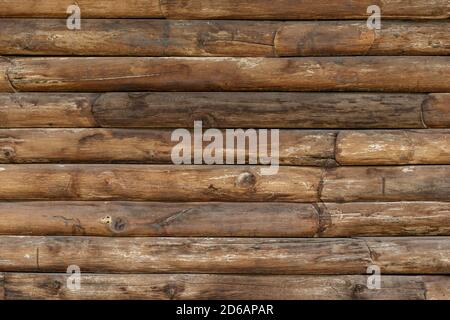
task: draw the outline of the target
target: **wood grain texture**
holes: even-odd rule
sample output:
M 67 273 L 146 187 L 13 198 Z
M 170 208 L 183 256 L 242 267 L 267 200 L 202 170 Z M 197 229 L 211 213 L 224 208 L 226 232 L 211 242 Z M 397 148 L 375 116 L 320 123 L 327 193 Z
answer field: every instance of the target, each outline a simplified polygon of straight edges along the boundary
M 259 57 L 296 56 L 365 55 L 450 55 L 450 25 L 449 21 L 419 22 L 384 22 L 380 31 L 368 29 L 366 22 L 345 22 L 339 21 L 299 22 L 239 21 L 188 21 L 166 20 L 106 19 L 83 20 L 83 27 L 75 32 L 68 30 L 65 19 L 2 19 L 0 23 L 0 29 L 5 31 L 0 34 L 0 55 L 66 55 L 99 56 L 212 56 Z
M 425 102 L 423 105 L 424 119 L 425 123 L 430 127 L 441 128 L 446 128 L 450 127 L 450 94 L 431 94 L 429 98 Z
M 93 127 L 98 126 L 92 112 L 92 107 L 99 94 L 74 94 L 54 93 L 50 94 L 32 93 L 13 93 L 11 94 L 0 94 L 0 125 L 2 128 L 21 127 Z
M 7 200 L 19 199 L 54 200 L 74 199 L 91 200 L 119 200 L 188 201 L 288 201 L 309 202 L 317 200 L 317 192 L 322 171 L 320 168 L 308 167 L 280 167 L 277 175 L 263 176 L 260 172 L 261 166 L 228 166 L 144 165 L 109 165 L 105 164 L 93 165 L 25 165 L 0 165 L 0 178 L 3 182 L 0 186 L 0 199 Z
M 277 31 L 274 46 L 278 56 L 304 56 L 357 55 L 448 55 L 450 51 L 450 23 L 446 21 L 442 23 L 434 22 L 421 23 L 417 22 L 400 22 L 383 21 L 381 30 L 369 30 L 366 22 L 354 22 L 329 21 L 325 22 L 300 22 L 283 24 Z
M 337 239 L 261 238 L 115 238 L 93 237 L 34 237 L 0 236 L 0 271 L 31 272 L 65 272 L 68 266 L 77 264 L 84 272 L 107 273 L 206 273 L 283 274 L 365 274 L 368 266 L 375 264 L 381 268 L 382 274 L 450 274 L 450 240 L 446 237 Z
M 0 58 L 0 92 L 14 92 L 14 88 L 12 86 L 8 76 L 9 69 L 11 66 L 11 64 L 9 60 L 5 58 L 1 57 Z
M 93 112 L 97 122 L 106 127 L 192 127 L 195 120 L 202 120 L 204 127 L 229 128 L 388 128 L 423 128 L 421 105 L 429 96 L 420 94 L 326 93 L 261 93 L 248 92 L 244 93 L 196 92 L 192 93 L 105 93 L 100 96 L 93 107 Z M 432 106 L 429 112 L 434 112 L 439 106 Z
M 62 201 L 54 202 L 40 201 L 38 202 L 0 202 L 0 235 L 39 235 L 59 236 L 63 235 L 132 237 L 139 236 L 179 236 L 238 237 L 337 237 L 372 236 L 450 236 L 450 202 L 403 202 L 381 203 L 327 203 L 309 204 L 287 203 L 186 203 L 128 202 L 70 202 Z
M 336 160 L 341 165 L 389 165 L 412 164 L 450 164 L 450 130 L 441 130 L 391 131 L 387 130 L 373 131 L 340 131 L 336 143 Z
M 18 58 L 12 59 L 13 66 L 9 69 L 8 76 L 13 86 L 19 91 L 140 91 L 144 90 L 153 91 L 376 91 L 399 92 L 450 92 L 450 57 L 436 57 L 371 57 L 263 58 L 156 58 L 130 57 L 98 58 Z
M 66 18 L 70 15 L 66 13 L 67 9 L 70 5 L 77 4 L 81 10 L 82 18 L 134 18 L 138 17 L 155 18 L 162 18 L 163 16 L 160 7 L 160 0 L 131 0 L 125 2 L 121 0 L 78 0 L 75 2 L 71 0 L 23 0 L 19 1 L 11 0 L 0 0 L 0 17 L 61 17 Z
M 367 9 L 371 4 L 380 6 L 384 18 L 448 18 L 450 14 L 448 0 L 435 0 L 431 1 L 421 0 L 408 1 L 404 0 L 361 0 L 357 1 L 345 0 L 309 0 L 300 2 L 296 0 L 279 0 L 275 1 L 265 0 L 247 1 L 227 0 L 160 0 L 167 17 L 185 19 L 212 19 L 216 18 L 227 19 L 310 19 L 350 19 L 357 18 L 368 19 Z
M 171 140 L 172 130 L 111 129 L 0 129 L 0 163 L 50 163 L 54 162 L 77 163 L 138 163 L 173 164 L 171 155 L 173 148 L 180 142 Z M 327 131 L 280 130 L 279 135 L 279 160 L 281 165 L 335 166 L 334 155 L 336 133 Z M 217 152 L 225 154 L 229 151 L 238 152 L 258 158 L 258 154 L 247 149 L 225 146 Z M 260 140 L 260 149 L 271 150 L 271 141 L 265 143 Z M 192 132 L 192 146 L 194 146 L 194 133 Z M 204 142 L 202 146 L 206 147 L 210 142 Z M 222 161 L 225 163 L 225 155 Z
M 445 0 L 416 0 L 412 1 L 402 0 L 365 0 L 355 3 L 350 0 L 315 1 L 309 0 L 299 3 L 295 0 L 280 0 L 276 1 L 262 0 L 245 1 L 229 0 L 135 0 L 125 3 L 120 0 L 78 0 L 77 3 L 80 7 L 83 17 L 88 18 L 136 17 L 147 18 L 210 19 L 216 18 L 225 19 L 278 19 L 282 20 L 289 19 L 367 19 L 367 7 L 374 5 L 380 6 L 385 18 L 443 19 L 449 18 L 449 3 Z M 21 0 L 19 4 L 14 0 L 0 0 L 0 16 L 5 17 L 67 17 L 66 10 L 74 2 L 67 0 Z
M 81 291 L 72 291 L 67 289 L 67 275 L 61 274 L 42 274 L 8 273 L 4 275 L 7 281 L 4 287 L 5 293 L 3 297 L 6 300 L 45 299 L 56 300 L 84 299 L 96 300 L 138 299 L 149 300 L 330 300 L 425 300 L 450 299 L 450 280 L 448 276 L 381 276 L 381 290 L 371 290 L 367 288 L 367 276 L 358 275 L 350 276 L 307 276 L 273 275 L 269 276 L 247 275 L 182 274 L 134 274 L 122 275 L 100 274 L 81 274 Z
M 42 127 L 84 127 L 175 128 L 179 127 L 192 128 L 195 121 L 202 121 L 204 127 L 225 128 L 384 128 L 450 128 L 450 100 L 447 94 L 436 94 L 342 93 L 282 93 L 266 92 L 224 93 L 218 92 L 124 93 L 117 92 L 100 94 L 86 93 L 0 93 L 0 128 Z
M 320 198 L 324 201 L 336 201 L 340 202 L 359 201 L 423 201 L 434 200 L 450 201 L 450 166 L 408 166 L 384 167 L 380 166 L 378 167 L 342 167 L 334 169 L 332 168 L 328 169 L 323 177 L 319 191 Z
M 66 20 L 46 19 L 5 19 L 0 21 L 0 28 L 6 32 L 0 34 L 0 55 L 71 55 L 94 56 L 269 56 L 275 56 L 274 39 L 280 23 L 273 22 L 231 21 L 198 21 L 117 19 L 83 20 L 82 29 L 75 31 L 67 29 Z M 440 37 L 437 33 L 433 35 Z
M 263 166 L 250 166 L 130 165 L 86 164 L 82 165 L 26 164 L 21 165 L 5 164 L 0 167 L 0 177 L 4 182 L 0 187 L 0 199 L 9 200 L 138 200 L 165 201 L 236 201 L 315 202 L 319 200 L 331 202 L 366 201 L 450 201 L 450 166 L 408 166 L 386 167 L 350 167 L 326 168 L 281 166 L 277 175 L 263 176 L 260 171 Z

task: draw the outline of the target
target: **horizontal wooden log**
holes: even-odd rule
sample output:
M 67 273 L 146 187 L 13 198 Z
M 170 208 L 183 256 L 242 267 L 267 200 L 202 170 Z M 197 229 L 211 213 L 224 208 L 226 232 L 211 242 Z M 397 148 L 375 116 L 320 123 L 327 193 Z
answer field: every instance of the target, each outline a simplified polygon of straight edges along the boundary
M 29 272 L 66 272 L 69 265 L 78 265 L 83 272 L 112 273 L 221 273 L 286 274 L 365 274 L 369 265 L 379 265 L 382 274 L 450 274 L 450 240 L 446 237 L 394 238 L 328 239 L 310 239 L 288 238 L 284 239 L 264 238 L 113 238 L 91 237 L 32 237 L 0 236 L 0 271 Z
M 225 21 L 198 21 L 114 19 L 84 20 L 82 28 L 76 32 L 69 30 L 65 19 L 2 19 L 0 23 L 0 29 L 5 31 L 0 35 L 0 55 L 70 55 L 93 56 L 235 56 L 250 57 L 358 55 L 450 55 L 450 23 L 446 21 L 438 22 L 383 22 L 382 31 L 368 29 L 366 22 L 351 22 L 333 21 L 311 22 Z
M 357 201 L 406 201 L 410 200 L 431 201 L 439 200 L 446 201 L 450 201 L 450 166 L 399 166 L 395 167 L 342 167 L 335 169 L 331 168 L 327 170 L 321 182 L 321 187 L 319 190 L 319 196 L 324 201 L 336 201 L 340 202 Z
M 361 0 L 356 3 L 350 0 L 317 1 L 309 0 L 299 3 L 295 0 L 280 0 L 276 1 L 262 0 L 244 1 L 228 0 L 135 0 L 125 3 L 120 0 L 78 0 L 77 2 L 84 18 L 105 18 L 118 17 L 122 18 L 133 17 L 150 18 L 209 19 L 215 18 L 226 19 L 278 19 L 282 20 L 293 19 L 368 19 L 367 8 L 371 5 L 379 5 L 385 18 L 444 19 L 449 17 L 449 6 L 447 0 L 435 0 L 431 1 L 421 0 L 408 1 L 404 0 Z M 68 0 L 22 0 L 18 3 L 13 0 L 1 0 L 0 17 L 67 17 L 67 7 L 74 3 Z
M 279 56 L 308 56 L 355 55 L 448 55 L 450 51 L 450 22 L 439 23 L 435 22 L 428 23 L 413 22 L 409 23 L 387 22 L 382 21 L 382 30 L 369 30 L 366 22 L 340 22 L 309 22 L 287 23 L 278 29 L 274 43 L 275 50 Z
M 0 167 L 0 177 L 4 183 L 0 185 L 0 199 L 9 200 L 140 200 L 163 201 L 236 201 L 315 202 L 319 200 L 331 202 L 368 201 L 450 201 L 450 166 L 358 167 L 324 168 L 281 166 L 276 175 L 261 175 L 261 169 L 265 166 L 226 166 L 152 165 L 79 165 L 29 164 L 19 165 L 5 164 Z
M 66 20 L 28 19 L 5 19 L 0 21 L 0 29 L 4 30 L 0 36 L 0 55 L 71 55 L 94 56 L 264 56 L 275 56 L 274 40 L 279 24 L 274 22 L 230 21 L 193 21 L 117 19 L 83 20 L 81 29 L 75 32 L 67 28 Z M 441 35 L 433 33 L 437 38 Z
M 192 128 L 195 120 L 202 121 L 204 127 L 225 128 L 418 128 L 433 127 L 450 128 L 450 100 L 447 94 L 404 94 L 358 93 L 235 93 L 204 92 L 200 93 L 159 93 L 107 93 L 101 94 L 77 93 L 0 93 L 0 127 L 6 128 L 35 127 L 84 127 L 175 128 L 179 127 Z
M 18 91 L 140 91 L 144 90 L 151 91 L 376 91 L 399 92 L 450 92 L 450 81 L 446 81 L 450 72 L 450 57 L 371 57 L 273 58 L 147 58 L 141 57 L 72 58 L 14 58 L 7 74 L 13 87 Z
M 446 276 L 392 276 L 386 275 L 381 277 L 381 287 L 378 291 L 368 289 L 368 277 L 360 275 L 348 276 L 308 276 L 272 275 L 268 276 L 242 275 L 186 274 L 130 274 L 126 275 L 96 274 L 81 274 L 81 289 L 77 291 L 72 291 L 67 288 L 68 274 L 5 273 L 3 278 L 7 279 L 3 285 L 5 294 L 0 295 L 0 299 L 11 300 L 37 299 L 56 300 L 80 299 L 95 300 L 139 299 L 148 300 L 331 300 L 434 300 L 449 299 L 450 277 Z
M 0 202 L 0 235 L 39 235 L 62 236 L 78 235 L 127 237 L 132 236 L 168 236 L 249 237 L 341 237 L 364 236 L 438 236 L 450 235 L 450 202 L 404 202 L 382 203 L 331 203 L 309 204 L 287 203 L 166 203 L 144 202 L 40 202 Z
M 38 200 L 51 199 L 57 200 L 72 199 L 95 200 L 118 200 L 122 199 L 137 200 L 166 201 L 289 201 L 309 202 L 317 200 L 317 191 L 322 171 L 320 168 L 306 167 L 280 167 L 276 175 L 261 175 L 261 166 L 229 166 L 141 165 L 44 165 L 0 165 L 0 178 L 3 182 L 0 186 L 0 199 L 34 199 Z
M 434 130 L 398 131 L 379 130 L 381 131 L 339 131 L 338 138 L 336 144 L 336 159 L 339 164 L 344 165 L 384 165 L 415 164 L 450 164 L 450 130 Z
M 124 162 L 133 163 L 173 164 L 171 156 L 173 148 L 180 142 L 171 140 L 172 130 L 105 129 L 0 129 L 0 163 L 43 163 L 50 162 L 83 163 L 112 163 L 119 163 Z M 327 131 L 280 130 L 279 135 L 279 160 L 281 165 L 335 166 L 334 153 L 336 133 Z M 258 153 L 252 152 L 248 149 L 241 149 L 236 146 L 230 147 L 225 144 L 223 149 L 217 151 L 223 154 L 223 163 L 225 163 L 225 154 L 230 151 L 249 155 L 258 159 Z M 259 148 L 271 152 L 270 137 L 268 143 L 260 140 Z M 194 133 L 192 132 L 192 146 L 194 146 Z M 203 147 L 207 146 L 210 142 L 204 142 Z M 227 133 L 223 132 L 224 138 Z
M 283 0 L 279 1 L 261 0 L 243 2 L 238 0 L 160 0 L 167 17 L 185 19 L 195 18 L 202 19 L 220 18 L 231 19 L 294 19 L 352 19 L 357 18 L 368 19 L 367 8 L 372 5 L 378 5 L 381 9 L 383 18 L 448 18 L 450 14 L 450 6 L 446 0 L 435 0 L 431 2 L 423 0 L 406 1 L 386 0 L 362 0 L 356 2 L 349 0 L 323 0 L 319 1 L 315 0 L 300 1 L 294 0 Z
M 60 17 L 67 18 L 70 14 L 67 13 L 68 7 L 75 4 L 80 7 L 82 18 L 136 18 L 140 17 L 151 18 L 162 18 L 163 16 L 160 5 L 160 0 L 133 0 L 125 2 L 121 0 L 78 0 L 74 2 L 71 0 L 21 0 L 20 2 L 13 0 L 0 0 L 0 17 Z

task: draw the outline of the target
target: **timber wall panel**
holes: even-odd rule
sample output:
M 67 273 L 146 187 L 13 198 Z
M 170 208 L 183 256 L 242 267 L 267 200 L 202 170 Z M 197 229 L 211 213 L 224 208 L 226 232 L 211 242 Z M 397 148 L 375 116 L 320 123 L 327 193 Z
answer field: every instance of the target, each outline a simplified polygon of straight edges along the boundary
M 18 91 L 135 91 L 145 90 L 152 91 L 328 91 L 376 91 L 399 92 L 450 92 L 450 57 L 441 56 L 433 57 L 370 57 L 268 58 L 146 58 L 142 57 L 78 58 L 11 58 L 11 65 L 6 73 L 13 87 Z
M 450 236 L 450 202 L 323 203 L 312 204 L 288 203 L 170 203 L 146 202 L 64 202 L 31 201 L 33 202 L 0 202 L 0 235 L 41 235 L 118 236 L 122 237 L 145 236 L 163 236 L 258 237 L 331 237 L 377 236 L 412 236 L 431 235 Z
M 127 299 L 182 300 L 243 300 L 250 299 L 257 300 L 274 299 L 278 300 L 331 299 L 346 300 L 350 299 L 363 300 L 369 299 L 418 300 L 427 300 L 444 299 L 449 297 L 450 280 L 448 276 L 382 276 L 380 290 L 370 290 L 366 288 L 367 276 L 290 276 L 224 275 L 202 274 L 131 274 L 125 275 L 97 274 L 82 274 L 83 292 L 66 290 L 67 274 L 5 273 L 6 280 L 4 300 L 29 299 L 48 299 L 55 300 L 78 299 L 108 300 Z
M 83 27 L 75 33 L 66 27 L 66 20 L 44 19 L 0 19 L 0 29 L 4 31 L 0 35 L 0 55 L 70 55 L 93 56 L 237 56 L 248 57 L 357 55 L 450 55 L 450 22 L 383 22 L 382 31 L 368 30 L 366 22 L 342 22 L 338 21 L 304 22 L 211 21 L 143 20 L 110 19 L 106 20 L 83 20 Z
M 173 272 L 184 273 L 303 274 L 365 274 L 368 266 L 375 264 L 379 266 L 383 274 L 448 274 L 450 270 L 450 240 L 446 237 L 317 239 L 287 238 L 115 238 L 93 237 L 36 237 L 0 236 L 0 272 L 35 272 L 65 272 L 68 265 L 76 265 L 86 272 L 101 273 L 169 273 Z M 125 258 L 127 263 L 122 263 Z
M 416 0 L 412 1 L 404 0 L 361 0 L 357 2 L 350 0 L 310 0 L 299 2 L 295 0 L 280 0 L 276 1 L 264 0 L 256 0 L 244 2 L 235 0 L 133 0 L 125 3 L 121 0 L 77 0 L 85 18 L 107 18 L 116 17 L 125 18 L 129 17 L 152 18 L 189 19 L 277 19 L 281 20 L 292 19 L 352 19 L 356 18 L 367 19 L 367 8 L 372 5 L 379 5 L 385 18 L 414 19 L 445 19 L 450 17 L 450 6 L 447 0 Z M 21 0 L 19 4 L 14 0 L 0 0 L 0 17 L 67 17 L 66 10 L 74 2 L 67 0 Z

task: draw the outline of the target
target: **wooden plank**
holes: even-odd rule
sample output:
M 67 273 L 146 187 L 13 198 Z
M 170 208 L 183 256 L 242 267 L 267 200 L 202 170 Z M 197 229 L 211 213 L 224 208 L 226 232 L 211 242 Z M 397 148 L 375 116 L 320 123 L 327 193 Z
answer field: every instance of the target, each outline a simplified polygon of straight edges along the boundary
M 281 58 L 146 58 L 142 57 L 68 58 L 13 58 L 14 66 L 9 69 L 8 76 L 17 91 L 139 91 L 145 90 L 152 91 L 328 91 L 376 91 L 399 92 L 450 92 L 450 81 L 447 81 L 450 73 L 450 57 L 435 57 L 356 57 Z
M 426 124 L 430 127 L 441 128 L 450 128 L 450 94 L 431 94 L 429 99 L 427 99 L 423 106 L 424 120 Z
M 450 242 L 448 237 L 393 238 L 328 239 L 272 238 L 134 238 L 74 237 L 32 237 L 0 236 L 0 271 L 5 272 L 65 272 L 69 265 L 78 265 L 83 272 L 108 273 L 187 273 L 286 274 L 365 274 L 368 266 L 375 264 L 381 268 L 382 274 L 450 274 Z
M 0 94 L 0 127 L 95 127 L 97 124 L 92 113 L 92 107 L 99 94 L 74 94 L 54 93 L 50 94 L 32 93 L 15 93 L 11 94 Z
M 339 131 L 336 147 L 336 159 L 340 165 L 389 165 L 412 164 L 450 164 L 450 130 L 435 130 L 395 131 L 382 130 L 378 131 Z
M 116 236 L 124 237 L 135 236 L 168 236 L 249 237 L 315 237 L 390 236 L 441 236 L 450 235 L 450 202 L 401 202 L 379 203 L 330 203 L 310 204 L 288 203 L 168 203 L 146 202 L 69 202 L 62 201 L 53 202 L 41 201 L 37 202 L 0 202 L 0 235 L 43 235 L 58 236 L 65 235 Z
M 421 0 L 408 1 L 404 0 L 361 0 L 357 1 L 345 0 L 304 0 L 300 2 L 296 0 L 280 0 L 276 1 L 266 0 L 241 1 L 237 0 L 161 0 L 166 17 L 180 19 L 212 19 L 216 18 L 225 19 L 279 19 L 284 20 L 291 19 L 295 20 L 300 19 L 368 19 L 367 8 L 372 5 L 378 5 L 381 9 L 383 18 L 412 18 L 416 19 L 425 18 L 448 18 L 450 14 L 448 0 L 435 0 L 431 1 Z
M 331 168 L 327 170 L 322 180 L 319 191 L 320 197 L 323 201 L 336 201 L 340 202 L 357 201 L 442 201 L 450 201 L 450 166 L 399 166 L 397 167 L 340 167 L 335 169 Z
M 171 156 L 173 148 L 180 142 L 171 140 L 172 130 L 103 129 L 0 129 L 0 163 L 49 163 L 54 162 L 77 163 L 113 163 L 119 163 L 123 162 L 132 163 L 173 164 Z M 336 132 L 326 131 L 280 130 L 279 135 L 279 160 L 281 165 L 294 165 L 327 166 L 335 165 L 334 154 Z M 236 146 L 231 148 L 226 146 L 217 152 L 224 152 L 223 163 L 225 163 L 225 155 L 227 151 L 240 152 L 258 158 L 258 154 Z M 267 144 L 261 141 L 260 149 L 267 149 L 270 154 L 271 144 L 270 139 Z M 194 146 L 194 135 L 192 131 L 192 146 Z M 203 142 L 204 148 L 211 142 Z
M 71 55 L 94 56 L 269 56 L 275 56 L 274 40 L 279 24 L 274 22 L 232 21 L 194 21 L 115 19 L 83 20 L 82 28 L 75 32 L 67 28 L 65 19 L 5 19 L 0 21 L 0 29 L 5 31 L 0 36 L 0 55 Z
M 223 56 L 249 57 L 361 55 L 450 55 L 450 25 L 449 21 L 427 22 L 383 22 L 382 31 L 368 30 L 366 22 L 345 22 L 341 21 L 301 22 L 237 21 L 189 21 L 167 20 L 105 19 L 85 20 L 81 29 L 75 33 L 67 28 L 66 19 L 2 19 L 0 23 L 0 29 L 5 31 L 0 35 L 0 55 L 66 55 L 99 56 Z
M 381 7 L 384 18 L 421 19 L 444 19 L 449 17 L 449 6 L 447 0 L 416 0 L 412 1 L 402 0 L 361 0 L 356 3 L 350 0 L 323 0 L 317 1 L 310 0 L 299 2 L 295 0 L 280 0 L 276 1 L 262 0 L 245 1 L 229 0 L 135 0 L 125 3 L 119 0 L 79 0 L 75 2 L 80 6 L 83 18 L 107 18 L 118 17 L 123 18 L 132 17 L 149 18 L 208 19 L 218 18 L 223 19 L 278 19 L 283 20 L 294 19 L 368 19 L 367 8 L 371 5 L 377 5 Z M 67 0 L 23 0 L 18 3 L 14 0 L 0 0 L 0 16 L 5 17 L 67 17 L 66 10 L 74 2 Z
M 61 200 L 79 199 L 86 200 L 122 200 L 179 201 L 284 201 L 309 202 L 317 200 L 317 191 L 322 172 L 321 168 L 307 167 L 280 167 L 277 175 L 261 175 L 261 166 L 240 166 L 152 165 L 48 165 L 44 164 L 36 165 L 0 165 L 0 178 L 3 183 L 0 186 L 0 199 L 11 200 L 17 199 L 42 200 L 48 199 Z
M 353 22 L 331 21 L 329 22 L 300 22 L 283 24 L 277 32 L 274 45 L 279 56 L 308 56 L 357 55 L 448 55 L 450 51 L 450 22 L 400 22 L 383 21 L 381 30 L 369 30 L 366 22 Z
M 8 273 L 4 275 L 8 281 L 5 286 L 6 300 L 38 299 L 55 300 L 81 299 L 96 300 L 139 299 L 150 300 L 282 300 L 378 300 L 382 299 L 391 300 L 419 300 L 448 299 L 450 294 L 450 279 L 446 276 L 382 276 L 380 290 L 369 290 L 367 284 L 367 276 L 358 275 L 348 276 L 306 276 L 272 275 L 268 276 L 248 275 L 181 274 L 129 274 L 125 275 L 97 274 L 81 274 L 81 291 L 72 291 L 67 288 L 67 274 L 46 274 Z
M 133 0 L 125 2 L 121 0 L 78 0 L 75 2 L 71 0 L 21 0 L 20 2 L 13 0 L 0 0 L 0 17 L 61 17 L 65 18 L 69 16 L 67 12 L 68 7 L 75 4 L 79 6 L 81 10 L 81 14 L 82 18 L 135 18 L 139 17 L 154 18 L 161 18 L 163 17 L 158 0 Z

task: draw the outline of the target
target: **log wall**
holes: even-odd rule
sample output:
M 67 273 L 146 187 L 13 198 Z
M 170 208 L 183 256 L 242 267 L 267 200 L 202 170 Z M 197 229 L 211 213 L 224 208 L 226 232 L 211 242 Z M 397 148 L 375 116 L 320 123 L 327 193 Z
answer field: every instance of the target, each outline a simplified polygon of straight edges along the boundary
M 67 29 L 69 0 L 0 0 L 0 300 L 45 299 L 265 300 L 328 299 L 408 299 L 421 300 L 450 299 L 450 6 L 448 0 L 305 0 L 128 0 L 77 0 L 81 13 L 81 30 Z M 192 134 L 195 120 L 224 134 L 227 129 L 279 129 L 279 168 L 275 175 L 264 175 L 262 164 L 194 164 L 194 149 L 186 165 L 174 165 L 172 158 L 174 129 L 185 129 Z M 81 291 L 67 289 L 67 268 L 73 264 L 81 268 Z M 382 19 L 381 30 L 367 28 L 367 6 L 379 5 Z M 381 268 L 381 288 L 375 291 L 367 286 L 370 266 Z M 243 151 L 247 160 L 256 153 L 224 145 L 220 152 Z M 272 140 L 260 146 L 271 149 Z

